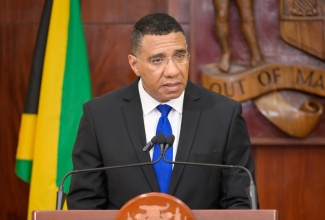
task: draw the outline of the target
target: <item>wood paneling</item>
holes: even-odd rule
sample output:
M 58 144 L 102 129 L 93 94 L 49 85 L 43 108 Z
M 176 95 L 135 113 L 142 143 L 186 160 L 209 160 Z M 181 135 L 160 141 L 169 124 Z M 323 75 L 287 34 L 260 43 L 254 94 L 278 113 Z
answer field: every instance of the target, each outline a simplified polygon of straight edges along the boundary
M 323 206 L 325 199 L 325 173 L 322 168 L 325 167 L 325 146 L 283 146 L 271 145 L 269 146 L 254 146 L 253 150 L 256 164 L 256 181 L 261 209 L 275 209 L 279 211 L 279 220 L 293 220 L 302 219 L 318 220 L 325 219 L 325 213 Z
M 213 9 L 211 0 L 138 0 L 134 1 L 124 0 L 82 0 L 82 14 L 84 22 L 91 75 L 94 96 L 98 96 L 127 84 L 135 77 L 128 64 L 127 56 L 130 50 L 129 36 L 134 22 L 144 15 L 155 11 L 168 12 L 179 20 L 183 26 L 190 40 L 191 64 L 191 79 L 196 82 L 200 82 L 199 70 L 201 65 L 217 61 L 220 54 L 220 50 L 213 34 Z M 25 219 L 27 211 L 29 185 L 18 179 L 14 173 L 15 158 L 21 114 L 22 115 L 38 24 L 44 0 L 0 0 L 0 101 L 1 105 L 0 112 L 0 173 L 2 177 L 0 184 L 0 220 L 16 220 Z M 261 131 L 272 134 L 265 146 L 263 142 L 253 145 L 253 151 L 256 163 L 256 176 L 261 208 L 279 210 L 279 220 L 325 219 L 325 211 L 321 208 L 325 201 L 325 174 L 322 169 L 325 165 L 325 149 L 320 138 L 319 146 L 314 146 L 303 140 L 288 141 L 287 145 L 279 145 L 273 135 L 278 138 L 281 133 L 276 129 L 258 113 L 249 101 L 244 106 L 244 116 L 254 120 L 248 120 L 248 124 L 255 136 L 261 135 Z M 268 62 L 275 61 L 293 63 L 303 61 L 311 65 L 316 64 L 324 68 L 325 64 L 298 51 L 287 45 L 279 38 L 278 25 L 278 0 L 266 0 L 264 1 L 255 1 L 255 9 L 258 20 L 257 25 L 258 36 L 261 41 L 261 48 Z M 248 50 L 240 33 L 238 11 L 232 3 L 231 11 L 232 15 L 230 22 L 233 26 L 230 38 L 235 62 L 245 64 L 248 59 Z M 313 135 L 319 136 L 325 125 L 321 123 L 318 132 Z M 291 140 L 287 136 L 281 135 L 284 140 Z M 263 126 L 264 131 L 258 127 Z
M 0 24 L 8 24 L 12 25 L 13 23 L 18 24 L 34 23 L 38 23 L 41 16 L 43 5 L 45 1 L 43 0 L 1 0 L 0 3 L 1 7 L 0 8 Z
M 0 195 L 1 193 L 0 205 L 1 209 L 0 214 L 0 219 L 24 219 L 27 213 L 28 195 L 29 185 L 18 179 L 14 172 L 16 148 L 18 139 L 18 134 L 21 115 L 23 111 L 26 91 L 29 75 L 29 71 L 31 67 L 33 48 L 38 25 L 0 25 L 0 47 L 1 51 L 0 56 L 0 101 L 2 107 L 0 109 L 0 159 L 0 173 L 2 177 L 2 181 L 0 181 Z
M 168 8 L 168 1 L 164 0 L 143 0 L 134 2 L 127 0 L 118 0 L 120 1 L 112 0 L 95 0 L 97 1 L 89 0 L 83 0 L 82 2 L 83 14 L 82 14 L 85 23 L 115 23 L 119 24 L 124 23 L 134 23 L 140 18 L 149 13 L 154 12 L 167 12 Z
M 130 34 L 132 26 L 128 24 L 112 25 L 94 25 L 86 24 L 85 27 L 91 74 L 91 78 L 93 87 L 93 95 L 97 96 L 113 90 L 125 85 L 134 79 L 135 75 L 128 64 L 128 60 L 127 57 L 130 52 L 130 41 L 128 37 Z

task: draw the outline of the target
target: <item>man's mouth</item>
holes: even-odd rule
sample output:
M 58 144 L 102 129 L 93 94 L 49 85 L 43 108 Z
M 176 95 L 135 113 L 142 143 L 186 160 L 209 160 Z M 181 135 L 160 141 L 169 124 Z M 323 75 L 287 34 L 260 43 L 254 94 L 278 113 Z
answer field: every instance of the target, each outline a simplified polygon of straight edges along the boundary
M 180 89 L 181 85 L 180 83 L 166 83 L 168 84 L 164 84 L 163 86 L 166 90 L 171 92 L 176 91 Z

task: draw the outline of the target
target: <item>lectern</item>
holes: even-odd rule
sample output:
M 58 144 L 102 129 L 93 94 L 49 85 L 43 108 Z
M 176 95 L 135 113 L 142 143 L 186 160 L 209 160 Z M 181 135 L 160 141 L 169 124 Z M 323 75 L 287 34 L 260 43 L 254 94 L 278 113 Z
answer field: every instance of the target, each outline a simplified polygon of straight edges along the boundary
M 171 195 L 159 193 L 148 193 L 136 197 L 128 202 L 119 210 L 79 210 L 57 211 L 34 211 L 32 219 L 35 220 L 140 220 L 144 219 L 151 220 L 228 220 L 277 220 L 277 210 L 190 210 L 186 204 Z

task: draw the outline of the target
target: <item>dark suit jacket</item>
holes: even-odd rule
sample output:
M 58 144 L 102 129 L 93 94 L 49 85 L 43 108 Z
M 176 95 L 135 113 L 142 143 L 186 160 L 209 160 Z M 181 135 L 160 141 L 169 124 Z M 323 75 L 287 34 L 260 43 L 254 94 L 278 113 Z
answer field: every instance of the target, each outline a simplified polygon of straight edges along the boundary
M 80 122 L 79 129 L 73 152 L 73 159 L 74 169 L 80 169 L 148 162 L 150 162 L 149 153 L 141 151 L 146 141 L 141 103 L 138 90 L 138 78 L 132 84 L 92 100 L 84 105 L 84 112 Z M 241 114 L 242 108 L 240 104 L 230 99 L 208 90 L 192 83 L 188 82 L 185 93 L 180 138 L 175 161 L 182 161 L 240 165 L 247 167 L 253 174 L 254 170 L 254 163 L 251 155 L 249 138 L 245 122 Z M 173 171 L 168 193 L 178 198 L 184 202 L 192 209 L 239 208 L 249 208 L 249 203 L 244 189 L 249 185 L 249 177 L 246 173 L 238 169 L 223 169 L 207 167 L 175 165 Z M 119 209 L 130 199 L 141 194 L 151 192 L 160 192 L 152 165 L 140 167 L 116 169 L 99 172 L 80 173 L 72 176 L 70 191 L 67 198 L 69 209 Z

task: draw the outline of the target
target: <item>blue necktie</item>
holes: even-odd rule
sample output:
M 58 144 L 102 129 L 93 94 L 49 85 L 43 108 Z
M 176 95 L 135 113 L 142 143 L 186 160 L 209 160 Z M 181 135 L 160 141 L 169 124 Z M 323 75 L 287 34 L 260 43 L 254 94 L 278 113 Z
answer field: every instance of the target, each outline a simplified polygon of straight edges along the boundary
M 167 163 L 162 159 L 158 162 L 158 163 L 154 164 L 154 168 L 161 192 L 166 193 L 167 193 L 171 177 L 172 171 L 172 165 Z M 168 105 L 163 104 L 165 105 L 161 105 L 157 106 L 157 109 L 161 112 L 161 116 L 159 119 L 156 132 L 156 135 L 163 133 L 166 137 L 170 134 L 172 134 L 172 129 L 170 123 L 168 119 L 168 115 L 172 108 Z M 153 160 L 154 161 L 158 159 L 161 153 L 159 145 L 156 143 L 154 147 Z M 173 150 L 171 146 L 167 151 L 165 155 L 166 159 L 172 162 L 172 158 Z

